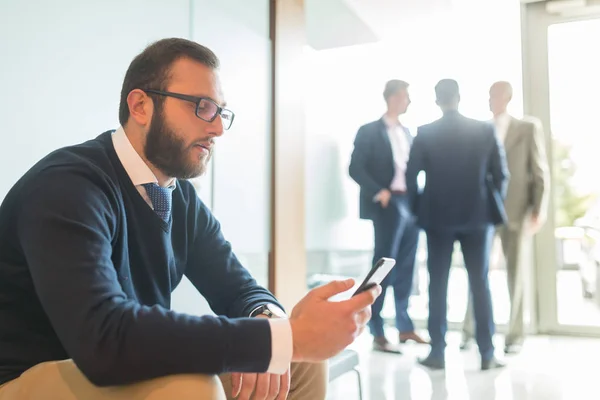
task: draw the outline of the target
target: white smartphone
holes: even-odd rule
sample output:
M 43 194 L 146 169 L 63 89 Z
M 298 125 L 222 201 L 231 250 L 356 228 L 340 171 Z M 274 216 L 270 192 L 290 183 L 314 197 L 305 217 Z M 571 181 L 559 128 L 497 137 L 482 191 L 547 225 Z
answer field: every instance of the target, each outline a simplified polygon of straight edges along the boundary
M 353 295 L 354 296 L 364 291 L 369 289 L 382 282 L 385 277 L 390 273 L 396 262 L 394 259 L 382 257 L 376 263 L 371 269 Z

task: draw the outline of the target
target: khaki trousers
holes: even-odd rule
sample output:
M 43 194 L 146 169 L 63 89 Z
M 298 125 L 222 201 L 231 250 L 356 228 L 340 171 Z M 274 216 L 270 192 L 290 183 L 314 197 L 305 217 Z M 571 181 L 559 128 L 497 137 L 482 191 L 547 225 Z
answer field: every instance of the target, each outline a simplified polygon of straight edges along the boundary
M 212 376 L 196 374 L 168 376 L 125 386 L 111 387 L 97 387 L 88 380 L 71 360 L 64 361 L 43 363 L 29 369 L 18 378 L 0 386 L 0 400 L 158 400 L 169 399 L 186 400 L 190 399 L 207 400 L 222 400 L 231 399 L 231 375 Z M 291 386 L 288 400 L 322 400 L 326 399 L 327 375 L 327 362 L 314 364 L 305 363 L 291 364 Z

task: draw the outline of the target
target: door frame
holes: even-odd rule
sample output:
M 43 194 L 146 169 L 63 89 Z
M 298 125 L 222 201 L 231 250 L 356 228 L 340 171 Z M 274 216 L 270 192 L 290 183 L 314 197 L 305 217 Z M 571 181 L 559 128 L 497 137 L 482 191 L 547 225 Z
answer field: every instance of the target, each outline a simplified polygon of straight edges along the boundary
M 525 114 L 540 118 L 546 134 L 546 144 L 549 161 L 551 182 L 554 176 L 553 153 L 550 129 L 550 94 L 548 44 L 548 28 L 552 25 L 600 18 L 600 11 L 596 10 L 587 14 L 569 15 L 549 14 L 546 9 L 547 1 L 521 3 L 522 54 L 523 74 L 523 106 Z M 556 280 L 557 263 L 556 252 L 547 250 L 557 248 L 554 234 L 555 224 L 554 205 L 554 188 L 551 184 L 547 222 L 533 240 L 533 270 L 532 289 L 534 305 L 532 312 L 535 329 L 538 333 L 592 336 L 600 338 L 600 327 L 560 324 L 558 318 Z

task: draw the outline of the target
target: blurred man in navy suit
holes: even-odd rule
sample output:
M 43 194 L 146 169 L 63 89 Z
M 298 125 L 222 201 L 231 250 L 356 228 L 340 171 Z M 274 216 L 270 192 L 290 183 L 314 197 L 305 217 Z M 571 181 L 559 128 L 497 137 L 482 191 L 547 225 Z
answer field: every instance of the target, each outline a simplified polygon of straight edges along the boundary
M 383 305 L 386 288 L 391 285 L 394 291 L 396 314 L 396 325 L 401 343 L 412 340 L 418 343 L 427 343 L 415 333 L 413 323 L 407 312 L 412 286 L 418 240 L 418 230 L 408 209 L 406 194 L 405 170 L 412 141 L 412 137 L 409 132 L 399 121 L 399 116 L 405 113 L 410 103 L 408 91 L 408 83 L 398 80 L 392 80 L 386 83 L 383 95 L 387 105 L 387 111 L 383 117 L 360 128 L 356 136 L 349 170 L 350 176 L 360 185 L 360 218 L 373 220 L 375 242 L 373 264 L 381 257 L 388 257 L 396 260 L 396 265 L 381 285 L 384 292 L 372 306 L 371 332 L 374 336 L 374 350 L 401 354 L 399 347 L 389 342 L 384 335 L 383 321 L 380 315 Z
M 447 288 L 452 255 L 455 241 L 460 242 L 473 299 L 476 327 L 476 337 L 481 356 L 483 370 L 504 366 L 495 358 L 492 340 L 495 329 L 488 278 L 489 256 L 494 225 L 503 223 L 505 218 L 503 203 L 508 177 L 504 150 L 497 138 L 493 124 L 465 118 L 458 111 L 460 97 L 457 81 L 444 79 L 435 86 L 437 102 L 443 113 L 443 118 L 419 128 L 412 146 L 406 172 L 407 192 L 411 210 L 417 217 L 417 224 L 427 232 L 428 268 L 430 274 L 428 327 L 431 340 L 431 354 L 419 363 L 434 369 L 443 369 L 445 365 L 445 336 L 447 329 Z M 422 170 L 425 174 L 425 184 L 421 192 L 417 183 L 417 176 Z

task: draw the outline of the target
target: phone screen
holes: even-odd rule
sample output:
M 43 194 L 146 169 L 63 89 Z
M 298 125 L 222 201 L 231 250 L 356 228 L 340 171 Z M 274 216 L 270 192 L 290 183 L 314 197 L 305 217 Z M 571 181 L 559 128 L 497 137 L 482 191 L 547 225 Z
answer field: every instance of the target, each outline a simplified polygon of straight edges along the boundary
M 374 286 L 381 283 L 395 265 L 395 260 L 390 258 L 380 258 L 377 262 L 371 269 L 361 284 L 355 292 L 353 296 L 358 294 L 364 291 L 369 289 Z

